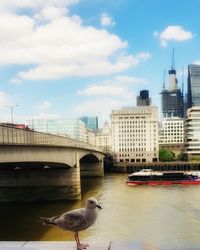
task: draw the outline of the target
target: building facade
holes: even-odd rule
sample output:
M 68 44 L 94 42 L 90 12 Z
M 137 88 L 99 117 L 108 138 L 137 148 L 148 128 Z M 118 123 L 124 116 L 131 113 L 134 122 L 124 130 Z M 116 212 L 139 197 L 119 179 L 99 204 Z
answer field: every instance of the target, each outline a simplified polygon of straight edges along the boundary
M 89 129 L 86 129 L 86 143 L 87 143 L 91 145 L 96 145 L 96 136 L 95 132 Z
M 186 160 L 200 160 L 200 106 L 194 106 L 187 110 L 187 116 L 185 122 L 185 152 L 184 152 Z
M 98 128 L 98 117 L 96 116 L 92 117 L 94 116 L 88 117 L 90 116 L 83 116 L 85 117 L 80 117 L 80 120 L 84 122 L 86 128 L 87 128 L 91 130 L 96 131 Z
M 118 162 L 151 162 L 158 161 L 159 155 L 158 132 L 158 112 L 157 107 L 151 106 L 145 106 L 141 107 L 137 106 L 138 107 L 125 107 L 119 110 L 113 110 L 111 114 L 112 134 L 112 148 L 117 157 Z
M 139 94 L 141 95 L 137 96 L 137 106 L 150 106 L 151 104 L 151 98 L 149 98 L 149 91 L 147 90 L 143 90 L 139 92 L 141 93 Z
M 190 108 L 193 106 L 200 106 L 200 65 L 189 65 L 188 68 L 188 86 L 187 103 L 187 107 Z
M 40 132 L 49 133 L 68 137 L 77 140 L 81 141 L 86 142 L 86 130 L 84 122 L 78 119 L 55 119 L 51 120 L 47 119 L 34 119 L 36 120 L 27 121 L 27 124 L 30 128 Z
M 178 87 L 178 82 L 176 76 L 176 71 L 172 63 L 171 69 L 168 72 L 169 84 L 168 89 L 165 89 L 165 83 L 164 81 L 163 88 L 163 89 L 161 93 L 161 97 L 162 109 L 163 118 L 178 117 L 182 118 L 183 116 L 184 118 L 184 110 L 183 95 L 181 91 Z
M 111 130 L 108 124 L 108 122 L 105 122 L 103 128 L 98 130 L 96 134 L 96 146 L 99 147 L 108 152 L 110 152 L 112 148 L 111 135 Z
M 166 118 L 162 120 L 161 126 L 159 130 L 159 147 L 167 149 L 175 153 L 176 155 L 177 156 L 183 152 L 184 148 L 184 119 L 178 118 Z

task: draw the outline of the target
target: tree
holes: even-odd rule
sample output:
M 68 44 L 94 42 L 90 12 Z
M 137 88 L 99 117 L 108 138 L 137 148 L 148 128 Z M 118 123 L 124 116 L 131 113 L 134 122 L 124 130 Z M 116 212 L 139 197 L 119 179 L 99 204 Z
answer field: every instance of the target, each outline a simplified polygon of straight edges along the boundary
M 163 162 L 169 161 L 173 161 L 174 160 L 174 156 L 173 152 L 170 151 L 166 149 L 161 148 L 159 151 L 159 160 Z

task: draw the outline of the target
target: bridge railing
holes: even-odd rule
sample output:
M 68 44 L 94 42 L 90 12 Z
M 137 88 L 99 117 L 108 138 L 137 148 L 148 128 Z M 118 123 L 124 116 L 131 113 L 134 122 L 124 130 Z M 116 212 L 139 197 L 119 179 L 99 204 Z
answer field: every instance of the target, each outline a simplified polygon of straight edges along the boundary
M 40 145 L 53 146 L 53 145 L 57 146 L 61 146 L 78 148 L 82 148 L 94 150 L 103 152 L 101 149 L 93 145 L 88 144 L 84 142 L 78 141 L 67 137 L 50 134 L 23 129 L 14 128 L 6 126 L 1 126 L 0 124 L 0 145 L 34 145 L 32 146 Z

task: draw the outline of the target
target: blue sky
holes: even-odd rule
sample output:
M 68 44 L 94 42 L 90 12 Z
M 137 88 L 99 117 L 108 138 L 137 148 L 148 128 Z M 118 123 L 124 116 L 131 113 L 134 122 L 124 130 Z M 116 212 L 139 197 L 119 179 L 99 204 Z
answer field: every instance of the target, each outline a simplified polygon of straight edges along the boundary
M 175 52 L 175 62 L 179 83 L 181 87 L 182 75 L 182 66 L 185 70 L 184 79 L 186 89 L 187 65 L 193 63 L 200 64 L 200 39 L 199 18 L 200 0 L 194 0 L 190 4 L 185 0 L 168 1 L 160 0 L 44 0 L 0 0 L 0 7 L 0 94 L 0 121 L 11 121 L 10 106 L 14 106 L 14 121 L 24 121 L 28 119 L 39 119 L 74 118 L 84 115 L 99 115 L 100 124 L 109 119 L 109 115 L 112 109 L 136 104 L 136 97 L 141 89 L 148 89 L 154 105 L 160 106 L 160 93 L 163 82 L 163 71 L 170 69 L 172 50 L 174 46 Z M 166 86 L 168 82 L 168 77 L 166 73 Z

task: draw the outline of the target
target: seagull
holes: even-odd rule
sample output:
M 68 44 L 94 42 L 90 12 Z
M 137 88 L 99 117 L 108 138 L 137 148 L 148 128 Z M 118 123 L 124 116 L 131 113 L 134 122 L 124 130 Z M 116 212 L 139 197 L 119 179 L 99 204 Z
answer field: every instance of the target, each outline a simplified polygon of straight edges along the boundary
M 87 199 L 85 208 L 75 209 L 58 216 L 50 217 L 51 218 L 44 217 L 40 217 L 40 219 L 43 223 L 43 225 L 50 224 L 55 225 L 61 228 L 61 229 L 70 231 L 74 232 L 74 236 L 77 246 L 77 250 L 81 250 L 85 249 L 90 245 L 86 244 L 81 244 L 80 242 L 78 232 L 86 229 L 93 225 L 96 220 L 98 214 L 98 210 L 97 208 L 101 209 L 101 207 L 98 203 L 97 199 L 93 197 Z

